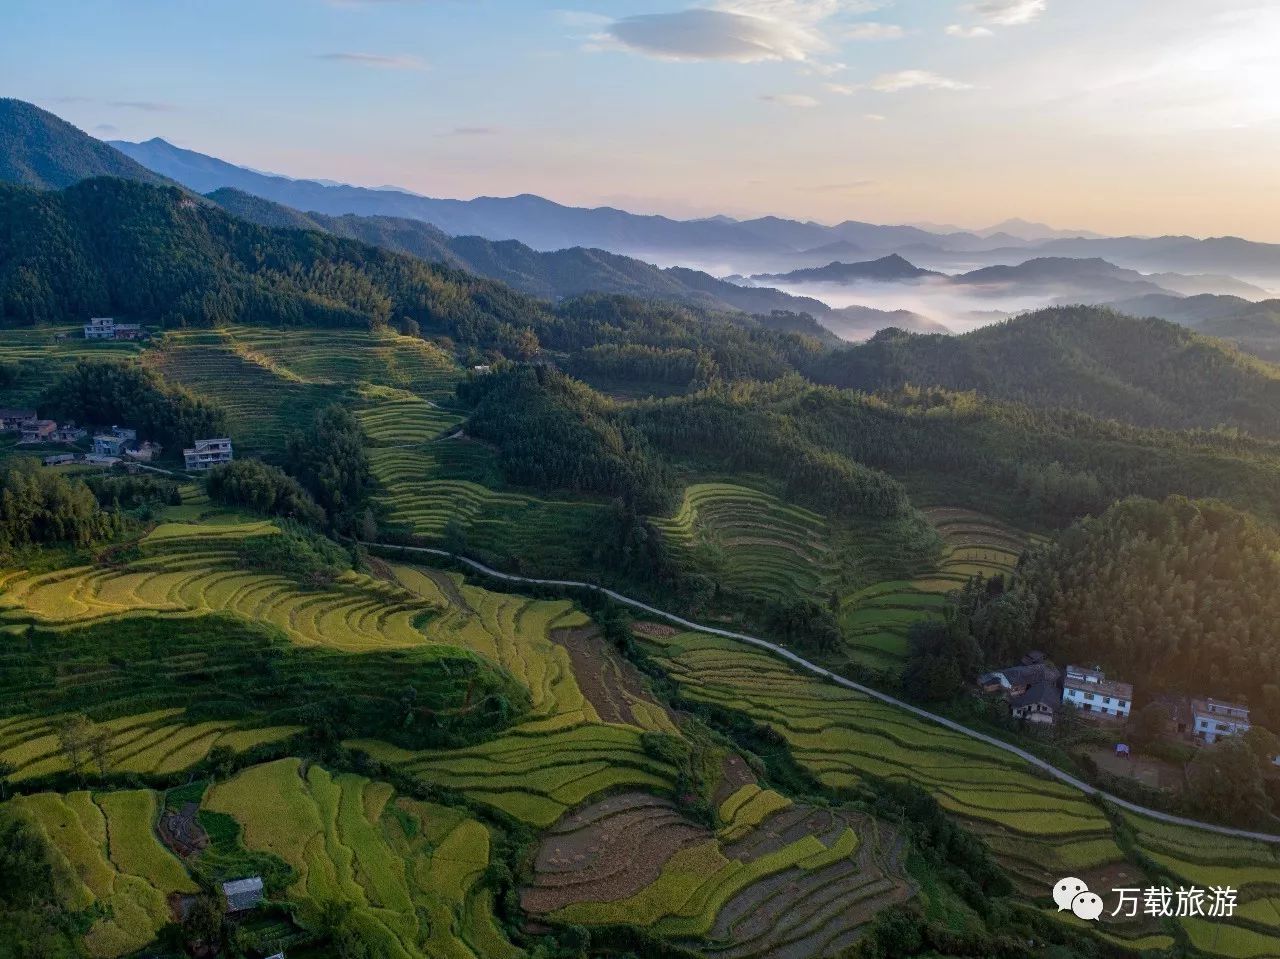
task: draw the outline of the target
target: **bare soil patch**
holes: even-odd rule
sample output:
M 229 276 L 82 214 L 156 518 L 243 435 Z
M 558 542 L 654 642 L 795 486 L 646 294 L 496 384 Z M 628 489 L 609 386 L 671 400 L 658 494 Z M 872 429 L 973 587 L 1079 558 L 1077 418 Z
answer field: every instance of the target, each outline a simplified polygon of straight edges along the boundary
M 521 906 L 530 913 L 545 914 L 577 902 L 607 902 L 631 897 L 656 880 L 667 861 L 679 850 L 712 838 L 706 829 L 685 819 L 670 800 L 639 792 L 620 793 L 570 812 L 544 836 L 535 859 L 535 879 L 521 891 Z
M 551 638 L 568 652 L 574 672 L 583 693 L 605 723 L 636 724 L 637 719 L 632 710 L 632 703 L 642 702 L 655 707 L 659 706 L 646 689 L 640 672 L 608 643 L 603 640 L 595 626 L 553 630 Z M 665 706 L 660 706 L 674 722 L 675 718 Z

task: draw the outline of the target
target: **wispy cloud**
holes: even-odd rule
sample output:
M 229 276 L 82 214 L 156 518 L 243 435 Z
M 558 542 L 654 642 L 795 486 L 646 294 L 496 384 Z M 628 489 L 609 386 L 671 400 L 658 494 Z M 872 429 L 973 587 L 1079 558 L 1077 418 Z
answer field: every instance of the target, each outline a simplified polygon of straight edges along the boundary
M 817 98 L 803 94 L 794 94 L 785 93 L 781 94 L 768 94 L 760 96 L 760 100 L 773 103 L 792 108 L 809 109 L 819 106 L 820 102 Z
M 964 39 L 977 39 L 990 37 L 995 34 L 991 27 L 1006 27 L 1026 25 L 1035 21 L 1047 12 L 1049 0 L 978 0 L 961 6 L 962 12 L 977 18 L 981 23 L 968 25 L 957 22 L 946 27 L 945 31 L 948 36 Z
M 1013 26 L 1031 23 L 1045 13 L 1048 7 L 1048 0 L 978 0 L 963 7 L 966 12 L 973 14 L 986 23 L 1002 26 Z
M 869 85 L 870 89 L 883 93 L 894 93 L 917 89 L 942 90 L 961 90 L 972 89 L 970 84 L 950 78 L 925 70 L 912 69 L 882 74 L 876 77 Z
M 100 133 L 109 134 L 118 133 L 120 129 L 116 126 L 108 123 L 101 123 L 94 126 L 94 131 Z
M 716 9 L 696 8 L 669 13 L 635 15 L 615 21 L 607 27 L 606 36 L 626 49 L 663 59 L 695 61 L 700 60 L 722 60 L 743 63 L 770 61 L 805 61 L 815 54 L 829 50 L 829 44 L 819 33 L 803 23 Z
M 720 60 L 743 63 L 771 61 L 798 61 L 821 67 L 814 59 L 833 50 L 833 39 L 886 39 L 901 35 L 901 28 L 879 23 L 852 24 L 846 29 L 840 29 L 839 18 L 867 13 L 889 5 L 881 0 L 717 0 L 706 5 L 671 12 L 639 14 L 599 23 L 598 15 L 560 11 L 560 18 L 571 25 L 595 29 L 591 48 L 621 48 L 663 59 L 680 60 Z
M 316 59 L 346 63 L 378 69 L 410 71 L 423 71 L 429 69 L 429 64 L 419 57 L 407 54 L 395 54 L 391 55 L 362 52 L 331 52 L 317 55 Z
M 905 30 L 899 25 L 868 21 L 856 24 L 843 31 L 843 36 L 848 40 L 866 41 L 899 39 L 905 36 Z
M 947 35 L 964 39 L 976 39 L 994 36 L 993 32 L 990 28 L 982 26 L 973 26 L 967 27 L 960 24 L 953 24 L 946 27 L 945 31 Z
M 852 96 L 862 91 L 872 91 L 882 93 L 895 93 L 918 89 L 957 91 L 971 89 L 972 85 L 962 81 L 940 75 L 931 71 L 916 69 L 905 70 L 880 74 L 868 83 L 855 85 L 831 83 L 824 84 L 825 90 L 841 96 Z M 881 120 L 885 118 L 877 114 L 867 114 L 866 119 Z
M 106 105 L 114 107 L 149 112 L 173 112 L 179 109 L 177 105 L 168 102 L 141 100 L 109 100 Z

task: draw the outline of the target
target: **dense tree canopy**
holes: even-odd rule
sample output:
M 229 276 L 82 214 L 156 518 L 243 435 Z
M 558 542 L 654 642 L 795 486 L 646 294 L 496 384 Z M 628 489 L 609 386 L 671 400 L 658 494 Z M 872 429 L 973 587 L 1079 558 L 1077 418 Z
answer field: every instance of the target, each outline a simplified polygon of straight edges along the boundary
M 1046 546 L 1029 554 L 1013 586 L 1004 594 L 996 590 L 980 604 L 976 627 L 981 643 L 997 657 L 1010 657 L 1017 647 L 1045 649 L 1059 661 L 1101 662 L 1118 678 L 1133 679 L 1143 698 L 1165 691 L 1242 700 L 1256 709 L 1255 719 L 1271 726 L 1280 720 L 1280 574 L 1280 533 L 1248 515 L 1217 503 L 1171 497 L 1161 502 L 1134 498 L 1117 504 L 1100 516 L 1077 523 Z
M 311 427 L 289 436 L 286 446 L 286 465 L 288 470 L 328 515 L 331 521 L 343 528 L 348 528 L 353 524 L 355 511 L 363 503 L 371 476 L 368 456 L 364 444 L 364 433 L 357 418 L 345 407 L 336 404 L 319 411 Z M 285 490 L 285 502 L 295 497 Z
M 84 483 L 41 468 L 36 460 L 20 460 L 0 473 L 0 552 L 35 544 L 68 544 L 83 546 L 114 534 L 119 528 L 118 519 L 102 510 L 92 492 Z
M 1242 354 L 1226 344 L 1156 318 L 1138 319 L 1101 308 L 1076 306 L 1042 310 L 960 336 L 916 335 L 896 330 L 882 331 L 865 344 L 827 353 L 805 371 L 818 382 L 866 390 L 898 389 L 908 384 L 931 385 L 959 391 L 974 390 L 993 397 L 1040 407 L 1065 407 L 1141 425 L 1180 428 L 1234 426 L 1267 436 L 1280 436 L 1280 371 Z
M 40 403 L 42 414 L 92 425 L 118 425 L 135 429 L 140 440 L 156 440 L 171 454 L 199 438 L 227 435 L 228 421 L 225 412 L 211 402 L 165 382 L 159 374 L 140 365 L 108 362 L 80 361 L 46 391 Z
M 300 483 L 277 468 L 258 460 L 243 459 L 216 467 L 210 471 L 206 479 L 208 494 L 213 501 L 227 505 L 247 507 L 261 513 L 288 518 L 313 526 L 323 524 L 324 512 Z
M 640 512 L 662 512 L 671 506 L 676 490 L 669 470 L 634 430 L 619 423 L 608 400 L 583 385 L 545 367 L 513 367 L 460 385 L 459 395 L 474 407 L 467 428 L 470 434 L 495 444 L 499 448 L 503 473 L 514 483 L 547 489 L 600 494 L 618 498 Z

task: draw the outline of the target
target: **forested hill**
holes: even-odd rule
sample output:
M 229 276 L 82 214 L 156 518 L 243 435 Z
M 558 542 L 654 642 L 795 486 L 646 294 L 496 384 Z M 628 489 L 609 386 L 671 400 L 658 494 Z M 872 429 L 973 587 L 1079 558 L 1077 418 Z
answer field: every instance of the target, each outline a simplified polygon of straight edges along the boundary
M 0 180 L 41 189 L 59 189 L 87 178 L 98 176 L 116 176 L 154 184 L 171 182 L 106 144 L 94 139 L 55 115 L 19 100 L 0 98 Z
M 1097 307 L 1066 307 L 1038 311 L 958 337 L 912 335 L 898 331 L 883 331 L 866 344 L 834 352 L 821 360 L 811 375 L 823 383 L 866 390 L 896 389 L 908 384 L 938 386 L 960 391 L 974 390 L 992 397 L 1042 407 L 1065 407 L 1140 425 L 1173 428 L 1235 427 L 1266 437 L 1280 436 L 1280 369 L 1242 354 L 1229 345 L 1156 318 L 1138 319 Z
M 96 178 L 57 192 L 43 192 L 3 185 L 0 194 L 0 318 L 12 325 L 115 312 L 151 322 L 208 325 L 233 322 L 315 325 L 366 325 L 408 316 L 426 322 L 446 320 L 463 330 L 468 324 L 528 326 L 542 313 L 538 304 L 498 284 L 318 232 L 266 229 L 233 217 L 174 188 L 155 187 L 115 178 Z
M 315 212 L 304 213 L 236 189 L 224 188 L 208 194 L 208 198 L 233 214 L 260 225 L 320 230 L 435 262 L 441 262 L 508 285 L 517 290 L 544 299 L 556 300 L 591 293 L 619 294 L 678 302 L 719 311 L 738 310 L 753 314 L 767 314 L 775 311 L 806 312 L 820 319 L 834 312 L 819 300 L 789 294 L 769 288 L 741 287 L 700 271 L 676 267 L 665 269 L 630 257 L 580 246 L 544 253 L 515 240 L 495 241 L 476 236 L 451 236 L 421 220 L 389 216 L 331 215 Z
M 823 331 L 809 316 L 790 314 L 754 318 L 614 296 L 590 295 L 551 305 L 463 271 L 316 231 L 266 228 L 246 222 L 175 188 L 158 188 L 110 177 L 84 181 L 60 192 L 45 192 L 0 184 L 0 325 L 25 325 L 112 313 L 159 325 L 214 326 L 233 322 L 257 325 L 328 326 L 417 325 L 424 334 L 447 336 L 460 345 L 496 350 L 511 358 L 530 358 L 542 347 L 569 353 L 608 343 L 696 352 L 703 369 L 729 377 L 773 377 L 808 364 L 823 348 L 815 337 Z

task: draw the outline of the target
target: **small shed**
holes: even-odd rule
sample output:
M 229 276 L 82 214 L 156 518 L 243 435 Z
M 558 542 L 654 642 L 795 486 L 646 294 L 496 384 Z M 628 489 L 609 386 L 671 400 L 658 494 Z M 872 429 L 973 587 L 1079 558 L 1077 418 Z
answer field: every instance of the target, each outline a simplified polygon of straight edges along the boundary
M 1130 758 L 1131 752 L 1129 745 L 1122 743 L 1118 743 L 1115 747 L 1115 755 L 1119 758 Z
M 262 878 L 256 876 L 223 883 L 222 890 L 227 902 L 227 912 L 234 913 L 248 911 L 258 906 L 262 902 L 264 895 Z

